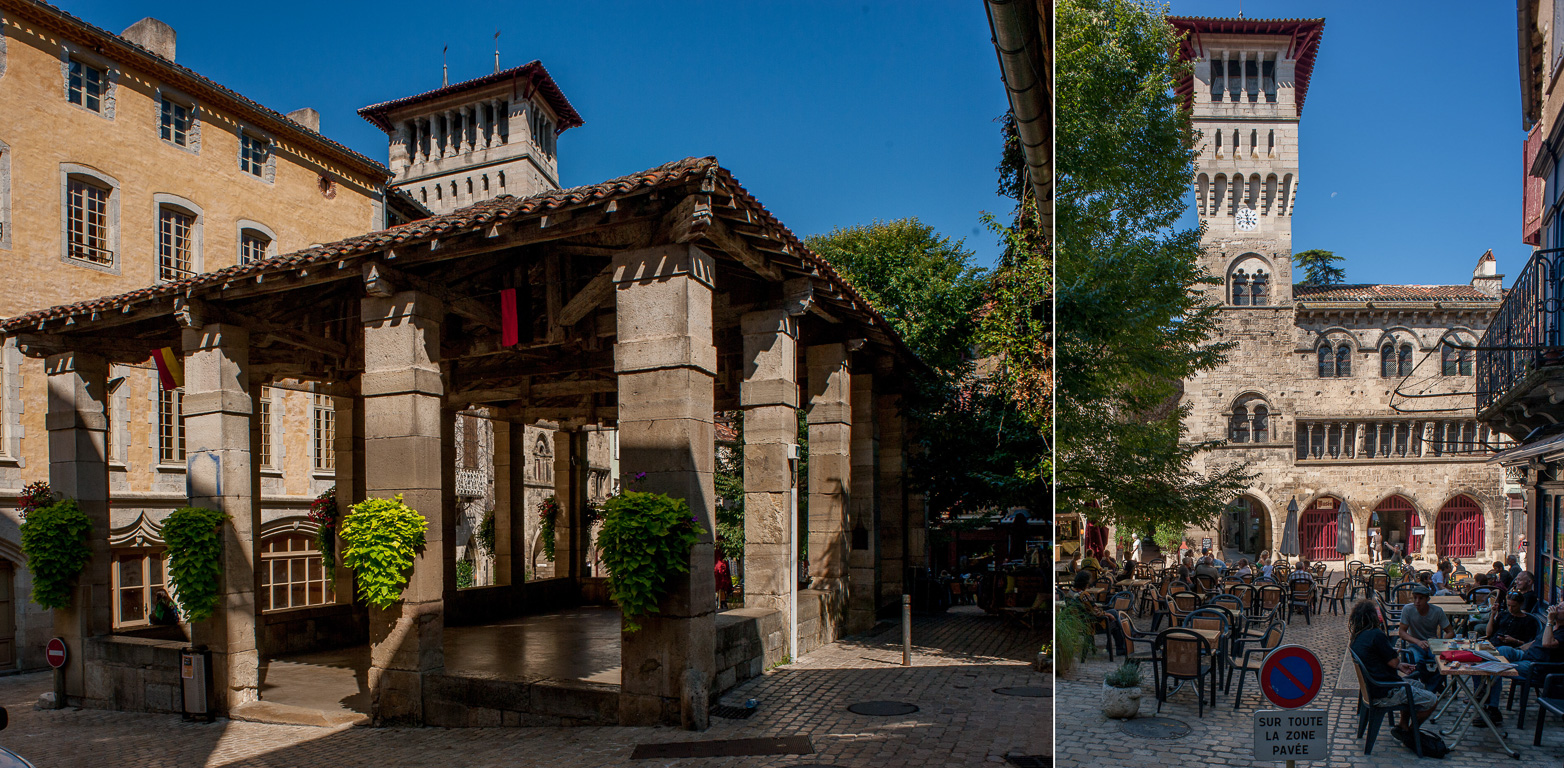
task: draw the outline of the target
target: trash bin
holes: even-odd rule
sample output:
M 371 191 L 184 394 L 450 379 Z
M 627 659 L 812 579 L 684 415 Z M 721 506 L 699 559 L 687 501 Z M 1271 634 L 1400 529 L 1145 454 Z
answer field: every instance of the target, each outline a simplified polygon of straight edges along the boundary
M 180 660 L 180 672 L 182 691 L 184 719 L 188 721 L 211 722 L 215 719 L 211 707 L 212 696 L 210 674 L 211 652 L 204 647 L 190 647 L 181 651 Z

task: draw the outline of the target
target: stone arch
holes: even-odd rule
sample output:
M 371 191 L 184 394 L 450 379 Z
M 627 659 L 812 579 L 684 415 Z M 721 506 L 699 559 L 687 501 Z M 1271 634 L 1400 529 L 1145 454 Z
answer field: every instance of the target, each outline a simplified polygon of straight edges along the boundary
M 1375 560 L 1389 555 L 1383 543 L 1399 544 L 1402 552 L 1421 553 L 1430 539 L 1425 535 L 1414 535 L 1413 530 L 1420 527 L 1426 531 L 1430 517 L 1426 506 L 1420 503 L 1415 495 L 1402 487 L 1397 486 L 1385 493 L 1369 507 L 1364 532 L 1365 550 L 1371 549 L 1369 528 L 1379 528 L 1380 534 L 1379 552 L 1369 552 Z M 1372 525 L 1376 513 L 1379 517 L 1379 526 Z
M 1323 342 L 1329 342 L 1334 346 L 1344 342 L 1348 343 L 1352 348 L 1354 352 L 1362 351 L 1363 347 L 1361 341 L 1355 333 L 1343 326 L 1336 325 L 1314 332 L 1311 337 L 1311 342 L 1305 349 L 1311 351 L 1316 348 Z
M 1337 517 L 1343 508 L 1352 514 L 1352 507 L 1345 494 L 1334 491 L 1324 491 L 1308 497 L 1305 503 L 1299 504 L 1299 555 L 1312 560 L 1341 560 L 1344 556 L 1336 551 Z
M 1494 531 L 1494 512 L 1490 504 L 1485 503 L 1483 495 L 1469 488 L 1462 487 L 1451 490 L 1440 503 L 1431 519 L 1425 519 L 1425 525 L 1430 526 L 1436 555 L 1442 558 L 1448 556 L 1466 559 L 1477 557 L 1489 551 Z M 1476 531 L 1477 539 L 1475 548 L 1459 546 L 1462 542 L 1448 542 L 1442 539 L 1446 536 L 1447 512 L 1454 514 L 1462 507 L 1458 504 L 1464 499 L 1476 510 Z
M 1240 492 L 1224 511 L 1220 527 L 1223 547 L 1236 549 L 1254 562 L 1260 551 L 1272 548 L 1271 525 L 1274 515 L 1274 506 L 1268 496 L 1259 488 L 1250 488 Z M 1247 502 L 1248 519 L 1243 520 L 1243 529 L 1235 535 L 1236 547 L 1231 544 L 1229 527 L 1238 522 L 1233 515 L 1234 507 L 1243 501 Z
M 1252 442 L 1266 444 L 1273 442 L 1276 438 L 1275 410 L 1267 396 L 1254 391 L 1247 391 L 1233 399 L 1226 413 L 1228 422 L 1227 437 L 1232 443 L 1248 443 Z
M 1226 271 L 1227 303 L 1236 306 L 1263 306 L 1271 303 L 1270 299 L 1275 280 L 1275 272 L 1270 259 L 1256 252 L 1246 252 L 1231 260 Z

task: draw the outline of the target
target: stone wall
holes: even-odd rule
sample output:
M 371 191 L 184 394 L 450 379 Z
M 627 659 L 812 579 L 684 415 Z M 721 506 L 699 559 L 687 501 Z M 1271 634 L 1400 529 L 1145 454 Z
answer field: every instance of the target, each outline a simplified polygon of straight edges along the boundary
M 183 698 L 180 674 L 180 653 L 189 643 L 182 641 L 123 636 L 92 637 L 85 641 L 86 699 L 77 703 L 85 707 L 141 712 L 178 713 L 183 711 Z
M 422 680 L 424 725 L 446 727 L 543 726 L 602 726 L 618 724 L 619 685 L 578 681 L 551 680 L 535 682 L 502 681 L 438 674 L 424 674 Z
M 715 644 L 716 674 L 712 689 L 713 698 L 760 674 L 781 662 L 786 653 L 787 628 L 783 623 L 783 613 L 772 609 L 746 608 L 718 613 L 716 620 L 717 639 Z
M 262 626 L 258 640 L 258 648 L 263 657 L 350 647 L 368 643 L 368 617 L 365 607 L 349 603 L 262 614 L 260 620 Z

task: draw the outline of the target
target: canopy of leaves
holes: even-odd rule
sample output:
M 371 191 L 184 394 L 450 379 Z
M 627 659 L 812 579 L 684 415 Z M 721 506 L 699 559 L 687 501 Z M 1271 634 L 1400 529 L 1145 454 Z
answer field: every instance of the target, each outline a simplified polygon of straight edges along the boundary
M 1304 279 L 1299 284 L 1309 286 L 1324 286 L 1345 283 L 1345 270 L 1336 264 L 1344 259 L 1331 251 L 1320 249 L 1310 249 L 1293 254 L 1293 264 L 1304 271 Z
M 716 511 L 716 545 L 719 556 L 726 558 L 738 558 L 743 556 L 745 533 L 745 498 L 743 480 L 744 464 L 743 411 L 736 411 L 729 414 L 732 424 L 738 435 L 738 439 L 733 445 L 719 444 L 716 456 L 715 488 L 719 501 Z
M 370 604 L 382 609 L 389 607 L 399 599 L 408 581 L 408 572 L 418 551 L 425 545 L 427 520 L 423 515 L 403 503 L 399 494 L 390 499 L 371 498 L 354 505 L 342 521 L 340 535 L 343 541 L 342 561 L 353 573 L 360 597 Z
M 829 234 L 808 237 L 807 246 L 826 259 L 885 316 L 898 334 L 923 361 L 946 376 L 953 376 L 963 370 L 969 358 L 978 314 L 987 285 L 986 272 L 972 264 L 973 253 L 914 218 L 835 229 Z
M 621 609 L 626 633 L 640 630 L 639 620 L 658 611 L 658 604 L 666 592 L 671 575 L 689 572 L 690 548 L 707 532 L 698 523 L 685 500 L 654 493 L 627 491 L 611 498 L 604 504 L 603 523 L 597 542 L 604 565 L 609 572 L 608 585 L 610 596 Z
M 221 527 L 230 517 L 217 509 L 186 507 L 175 510 L 164 521 L 162 532 L 168 548 L 168 575 L 170 587 L 176 595 L 187 620 L 194 622 L 210 618 L 219 606 L 221 597 L 218 591 L 223 568 L 222 555 L 223 534 Z
M 1175 57 L 1176 33 L 1163 21 L 1163 9 L 1132 0 L 1063 0 L 1058 4 L 1057 253 L 1057 490 L 1060 501 L 1075 509 L 1097 500 L 1103 516 L 1139 525 L 1165 521 L 1196 523 L 1210 520 L 1249 480 L 1246 470 L 1238 465 L 1197 472 L 1197 457 L 1216 444 L 1184 442 L 1186 408 L 1178 406 L 1183 380 L 1219 365 L 1229 345 L 1209 342 L 1216 323 L 1215 309 L 1201 298 L 1200 286 L 1216 283 L 1199 265 L 1199 231 L 1175 229 L 1193 173 L 1195 132 L 1172 87 L 1186 66 Z
M 86 540 L 91 528 L 90 520 L 73 499 L 63 499 L 32 510 L 20 526 L 21 544 L 32 579 L 31 599 L 44 608 L 64 608 L 70 605 L 72 588 L 92 554 Z

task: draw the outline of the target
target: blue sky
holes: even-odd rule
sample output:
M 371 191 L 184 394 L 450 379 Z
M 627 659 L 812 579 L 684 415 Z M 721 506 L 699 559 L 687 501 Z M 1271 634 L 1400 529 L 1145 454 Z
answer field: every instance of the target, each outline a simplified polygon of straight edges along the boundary
M 1340 2 L 1245 1 L 1242 10 L 1250 18 L 1326 18 L 1326 26 L 1301 123 L 1301 169 L 1293 241 L 1295 251 L 1321 247 L 1343 256 L 1349 282 L 1460 284 L 1467 282 L 1480 254 L 1492 247 L 1508 285 L 1529 257 L 1530 247 L 1520 242 L 1522 128 L 1520 111 L 1515 3 L 1501 0 L 1387 0 Z M 1171 3 L 1174 15 L 1236 16 L 1238 0 L 1184 0 Z
M 386 136 L 354 114 L 359 107 L 439 87 L 442 46 L 448 45 L 451 82 L 492 72 L 492 36 L 498 27 L 503 67 L 541 59 L 586 122 L 559 137 L 562 184 L 592 183 L 688 156 L 713 155 L 800 237 L 869 221 L 914 216 L 968 245 L 985 265 L 997 258 L 996 240 L 979 222 L 980 212 L 1009 213 L 1009 202 L 995 194 L 1000 115 L 1008 108 L 983 8 L 978 2 L 504 2 L 475 4 L 274 0 L 263 5 L 121 0 L 52 0 L 88 22 L 116 32 L 145 16 L 155 16 L 177 29 L 178 62 L 283 113 L 306 105 L 321 111 L 323 133 L 384 163 Z

